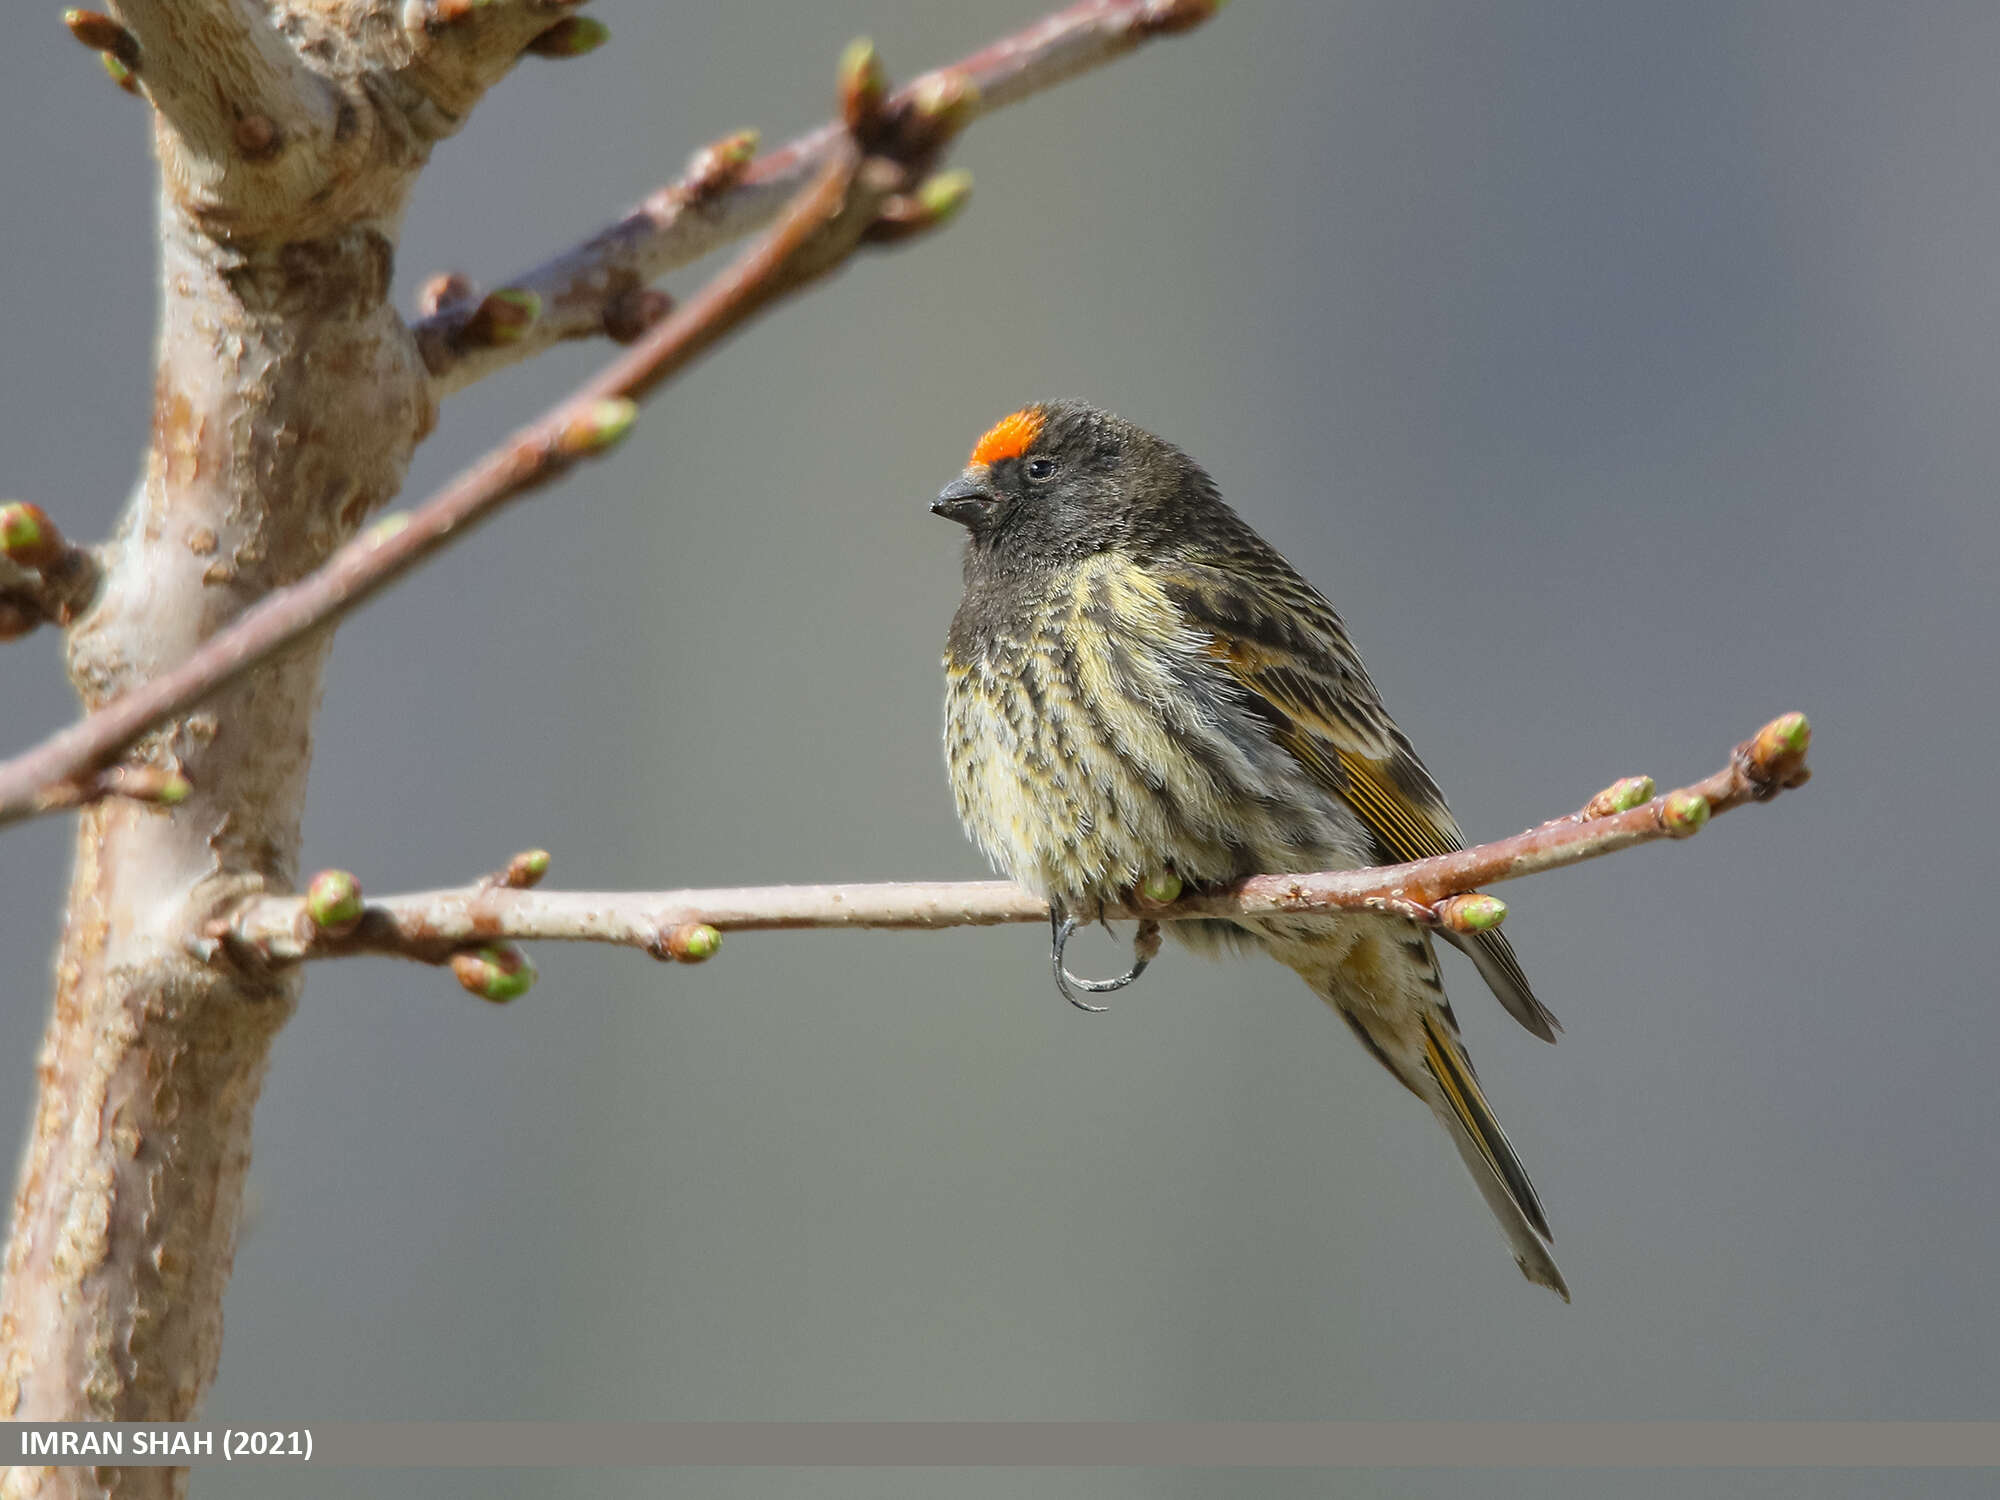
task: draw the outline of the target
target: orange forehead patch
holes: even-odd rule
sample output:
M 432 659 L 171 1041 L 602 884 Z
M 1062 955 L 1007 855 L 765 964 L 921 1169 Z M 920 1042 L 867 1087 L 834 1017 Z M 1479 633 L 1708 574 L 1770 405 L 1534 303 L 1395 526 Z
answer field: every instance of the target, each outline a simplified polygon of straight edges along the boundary
M 1015 412 L 1003 418 L 980 438 L 971 453 L 969 463 L 990 465 L 1005 460 L 1019 457 L 1032 445 L 1044 425 L 1043 413 L 1036 407 L 1029 407 Z

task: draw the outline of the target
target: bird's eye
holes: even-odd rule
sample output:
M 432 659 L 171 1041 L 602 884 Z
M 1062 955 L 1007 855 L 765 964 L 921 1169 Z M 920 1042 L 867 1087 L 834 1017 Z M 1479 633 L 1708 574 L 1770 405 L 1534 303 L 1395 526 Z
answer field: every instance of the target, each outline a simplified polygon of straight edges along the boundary
M 1026 476 L 1033 481 L 1046 481 L 1055 474 L 1056 463 L 1050 458 L 1037 458 L 1028 462 L 1025 468 Z

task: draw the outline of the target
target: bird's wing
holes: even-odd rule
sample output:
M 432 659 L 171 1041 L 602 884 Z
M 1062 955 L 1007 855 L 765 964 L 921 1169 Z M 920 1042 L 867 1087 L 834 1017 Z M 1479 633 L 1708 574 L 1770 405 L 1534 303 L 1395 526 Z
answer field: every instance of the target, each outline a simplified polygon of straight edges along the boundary
M 1409 861 L 1460 850 L 1464 840 L 1433 778 L 1385 709 L 1337 614 L 1321 595 L 1268 548 L 1249 567 L 1234 558 L 1228 568 L 1184 561 L 1165 566 L 1159 579 L 1189 625 L 1208 636 L 1208 652 L 1241 692 L 1247 707 L 1318 784 L 1344 800 L 1376 838 L 1383 864 Z M 1491 931 L 1469 936 L 1444 934 L 1467 954 L 1505 1009 L 1533 1034 L 1552 1042 L 1561 1025 L 1534 995 L 1504 933 Z

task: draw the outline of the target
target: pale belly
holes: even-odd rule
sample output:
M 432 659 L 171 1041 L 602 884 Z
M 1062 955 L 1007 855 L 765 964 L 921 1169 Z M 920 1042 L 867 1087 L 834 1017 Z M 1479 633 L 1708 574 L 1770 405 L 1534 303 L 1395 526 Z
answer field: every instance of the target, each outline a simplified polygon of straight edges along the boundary
M 1174 723 L 1172 716 L 1105 707 L 1069 670 L 1081 653 L 1072 648 L 1014 649 L 994 660 L 948 661 L 945 748 L 957 809 L 968 832 L 998 869 L 1017 882 L 1080 911 L 1121 895 L 1150 876 L 1170 871 L 1193 884 L 1220 883 L 1252 873 L 1351 868 L 1364 863 L 1365 836 L 1353 814 L 1288 773 L 1283 753 L 1259 741 L 1244 749 L 1251 727 L 1227 724 L 1215 710 Z M 1176 935 L 1199 942 L 1211 924 L 1176 924 Z M 1260 936 L 1277 936 L 1266 923 L 1247 924 Z
M 945 745 L 957 810 L 967 831 L 998 869 L 1014 880 L 1048 897 L 1091 898 L 1128 888 L 1152 872 L 1168 868 L 1179 842 L 1158 807 L 1158 798 L 1124 764 L 1099 728 L 1073 701 L 1054 705 L 1039 679 L 1033 688 L 1043 711 L 1034 711 L 1016 683 L 996 682 L 991 669 L 984 665 L 950 670 Z

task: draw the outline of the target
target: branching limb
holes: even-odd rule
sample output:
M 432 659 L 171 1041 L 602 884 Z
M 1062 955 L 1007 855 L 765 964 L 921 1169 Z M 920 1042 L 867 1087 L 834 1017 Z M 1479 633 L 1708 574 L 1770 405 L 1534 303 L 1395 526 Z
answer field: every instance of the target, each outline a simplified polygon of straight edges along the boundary
M 432 144 L 459 129 L 480 97 L 528 52 L 567 58 L 591 50 L 608 35 L 601 24 L 573 14 L 585 0 L 370 0 L 366 21 L 359 1 L 328 0 L 279 6 L 264 0 L 107 0 L 111 14 L 72 8 L 63 16 L 75 39 L 100 52 L 110 77 L 154 106 L 156 142 L 168 195 L 203 232 L 247 250 L 269 237 L 290 244 L 393 225 L 409 182 Z
M 847 120 L 829 123 L 755 160 L 718 174 L 714 148 L 698 154 L 686 173 L 583 242 L 505 284 L 505 290 L 536 310 L 531 322 L 498 341 L 466 336 L 467 308 L 430 311 L 415 328 L 438 396 L 449 394 L 562 340 L 617 333 L 630 298 L 651 281 L 769 223 L 848 135 Z M 880 116 L 892 125 L 919 115 L 948 115 L 951 130 L 1122 54 L 1153 36 L 1187 29 L 1214 14 L 1218 0 L 1082 0 L 880 99 Z
M 531 879 L 496 877 L 456 889 L 363 900 L 352 876 L 332 871 L 320 881 L 344 899 L 332 908 L 313 896 L 257 897 L 216 923 L 195 945 L 204 959 L 273 964 L 356 954 L 390 955 L 435 964 L 452 963 L 470 950 L 486 955 L 523 941 L 583 941 L 634 947 L 662 959 L 706 959 L 728 931 L 851 928 L 922 930 L 1049 921 L 1049 906 L 1037 896 L 1005 882 L 884 883 L 643 892 L 562 892 L 527 888 L 548 867 L 545 853 L 515 860 L 535 870 Z M 1802 714 L 1781 716 L 1734 750 L 1726 767 L 1690 787 L 1653 797 L 1649 778 L 1625 778 L 1573 814 L 1465 851 L 1386 868 L 1251 877 L 1224 888 L 1156 898 L 1180 887 L 1170 878 L 1103 912 L 1106 918 L 1158 923 L 1185 919 L 1345 911 L 1386 911 L 1466 932 L 1497 926 L 1506 907 L 1476 887 L 1563 867 L 1642 843 L 1691 836 L 1713 816 L 1805 783 L 1810 728 Z
M 307 67 L 297 48 L 279 31 L 270 7 L 257 0 L 110 0 L 111 16 L 72 10 L 65 18 L 73 34 L 117 64 L 112 75 L 137 88 L 158 112 L 162 164 L 174 197 L 193 207 L 240 203 L 246 196 L 275 199 L 322 172 L 342 127 L 342 100 L 326 78 Z
M 454 132 L 482 95 L 529 50 L 549 55 L 574 56 L 593 49 L 609 37 L 601 23 L 573 14 L 586 0 L 402 0 L 402 24 L 407 38 L 408 60 L 395 76 L 421 94 L 437 114 L 423 123 L 430 134 L 441 136 Z
M 828 266 L 801 267 L 802 253 L 846 209 L 858 166 L 851 150 L 829 156 L 815 181 L 768 235 L 619 361 L 407 515 L 388 517 L 336 552 L 326 565 L 297 584 L 273 591 L 213 636 L 178 666 L 135 688 L 23 755 L 0 765 L 0 824 L 76 804 L 78 782 L 95 774 L 160 720 L 191 707 L 219 687 L 371 596 L 506 502 L 551 481 L 577 461 L 606 452 L 631 426 L 633 402 L 771 300 Z

